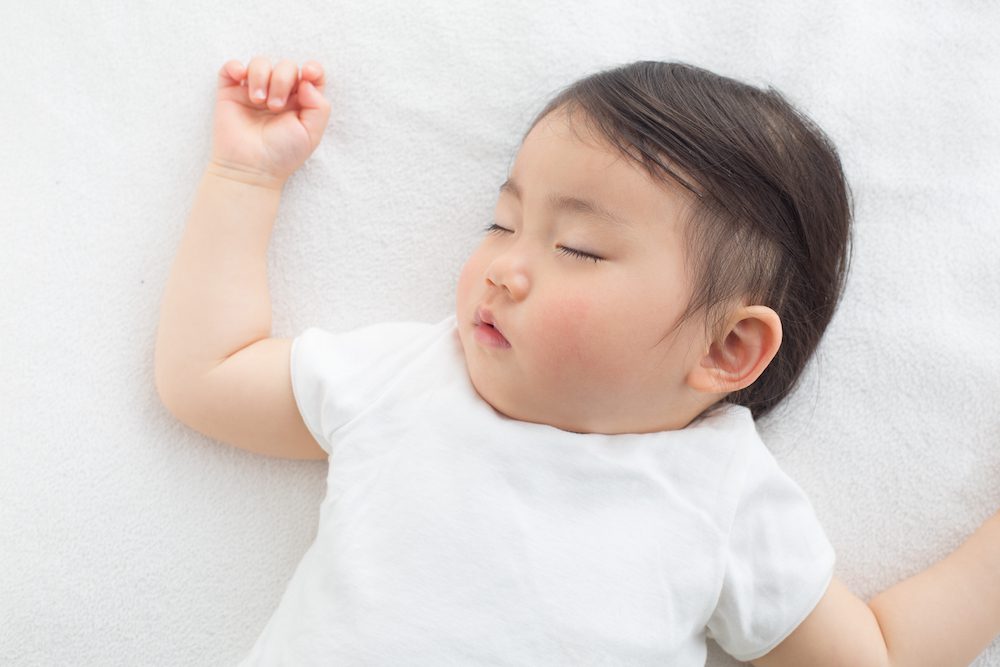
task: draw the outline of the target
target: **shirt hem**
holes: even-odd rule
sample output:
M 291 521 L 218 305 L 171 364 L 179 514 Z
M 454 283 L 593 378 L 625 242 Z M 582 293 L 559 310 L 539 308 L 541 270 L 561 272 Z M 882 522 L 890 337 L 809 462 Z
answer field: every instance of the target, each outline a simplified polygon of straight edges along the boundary
M 748 662 L 764 656 L 770 652 L 791 635 L 808 617 L 816 608 L 826 593 L 833 580 L 834 572 L 834 568 L 832 564 L 829 575 L 826 579 L 826 584 L 819 589 L 819 594 L 807 608 L 806 612 L 801 617 L 776 639 L 769 644 L 766 648 L 748 654 L 736 655 L 731 655 L 736 659 L 743 662 Z

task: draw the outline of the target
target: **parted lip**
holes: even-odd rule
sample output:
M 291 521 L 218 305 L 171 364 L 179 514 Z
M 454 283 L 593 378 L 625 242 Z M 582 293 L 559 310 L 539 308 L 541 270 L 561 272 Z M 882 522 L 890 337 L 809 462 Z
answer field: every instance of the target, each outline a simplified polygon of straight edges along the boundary
M 488 324 L 492 326 L 502 335 L 504 333 L 496 321 L 491 311 L 483 305 L 478 310 L 475 317 L 475 325 L 478 325 L 482 323 Z

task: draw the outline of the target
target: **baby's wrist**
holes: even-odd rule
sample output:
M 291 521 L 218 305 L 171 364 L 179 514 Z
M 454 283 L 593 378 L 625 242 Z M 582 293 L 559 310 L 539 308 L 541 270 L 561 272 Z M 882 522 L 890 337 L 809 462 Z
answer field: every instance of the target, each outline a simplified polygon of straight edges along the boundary
M 283 177 L 277 177 L 268 173 L 213 159 L 206 166 L 205 172 L 221 178 L 243 184 L 281 191 L 287 179 Z

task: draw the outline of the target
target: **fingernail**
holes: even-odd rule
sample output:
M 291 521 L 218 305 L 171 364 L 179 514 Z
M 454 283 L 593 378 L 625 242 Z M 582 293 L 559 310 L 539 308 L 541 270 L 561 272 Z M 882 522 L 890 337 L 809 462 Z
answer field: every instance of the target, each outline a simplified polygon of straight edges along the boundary
M 265 98 L 266 94 L 264 90 L 258 90 L 254 93 L 254 97 L 257 99 L 263 100 Z

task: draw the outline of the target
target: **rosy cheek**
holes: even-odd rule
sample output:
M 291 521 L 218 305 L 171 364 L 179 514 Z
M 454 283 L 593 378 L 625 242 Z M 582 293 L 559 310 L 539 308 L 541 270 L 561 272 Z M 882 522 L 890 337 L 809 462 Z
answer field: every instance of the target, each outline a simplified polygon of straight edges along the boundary
M 620 385 L 636 368 L 636 354 L 641 354 L 641 346 L 645 344 L 635 323 L 627 317 L 628 305 L 618 302 L 602 302 L 591 295 L 576 298 L 563 295 L 554 303 L 547 306 L 540 316 L 538 329 L 543 339 L 533 360 L 543 376 L 561 384 L 564 390 L 585 392 L 589 389 Z
M 539 360 L 552 371 L 566 374 L 575 369 L 590 363 L 594 353 L 590 332 L 592 325 L 590 320 L 592 304 L 585 298 L 563 296 L 554 303 L 548 304 L 540 314 L 537 329 L 540 340 L 539 350 L 543 352 L 544 358 Z

